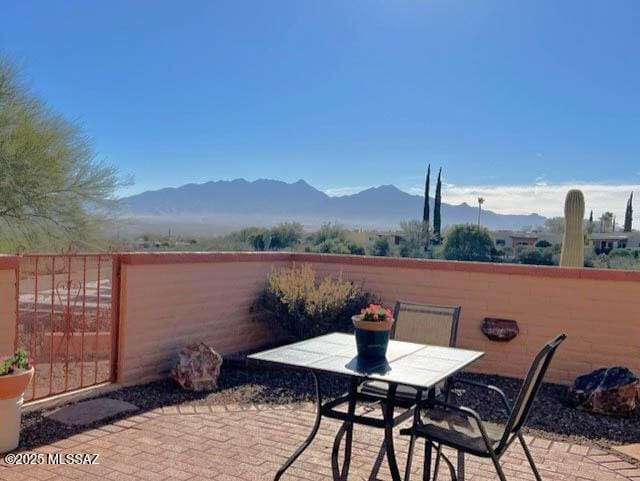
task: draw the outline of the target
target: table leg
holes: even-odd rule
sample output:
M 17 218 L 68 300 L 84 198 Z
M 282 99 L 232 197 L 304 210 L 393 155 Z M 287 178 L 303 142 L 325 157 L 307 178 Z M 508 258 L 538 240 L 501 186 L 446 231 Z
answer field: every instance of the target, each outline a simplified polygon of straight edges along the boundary
M 387 458 L 393 481 L 401 481 L 401 478 L 395 454 L 393 439 L 393 425 L 394 421 L 393 417 L 396 391 L 398 385 L 394 384 L 390 384 L 388 390 L 386 403 L 383 410 L 385 423 L 384 435 L 385 441 Z
M 345 421 L 339 429 L 335 438 L 332 453 L 332 468 L 334 480 L 346 480 L 348 475 L 352 450 L 353 428 L 353 421 Z M 355 379 L 351 381 L 349 395 L 348 414 L 351 419 L 355 414 L 358 381 Z M 342 470 L 339 469 L 339 464 L 338 460 L 339 448 L 342 438 L 346 433 L 344 458 Z
M 458 481 L 464 481 L 465 477 L 465 461 L 464 456 L 465 456 L 464 452 L 458 451 L 457 452 L 457 477 Z
M 404 481 L 410 481 L 412 462 L 416 439 L 416 435 L 412 432 L 410 439 L 409 446 L 407 454 L 407 459 L 406 464 Z M 412 425 L 413 429 L 417 426 L 420 419 L 420 414 L 422 407 L 422 390 L 418 389 L 416 393 L 416 400 L 414 409 L 414 413 Z
M 316 415 L 314 425 L 311 432 L 305 440 L 283 465 L 277 472 L 274 478 L 274 481 L 278 481 L 284 473 L 311 443 L 315 437 L 319 429 L 321 420 L 321 412 L 322 404 L 321 391 L 318 378 L 315 372 L 311 371 L 315 383 L 316 403 Z

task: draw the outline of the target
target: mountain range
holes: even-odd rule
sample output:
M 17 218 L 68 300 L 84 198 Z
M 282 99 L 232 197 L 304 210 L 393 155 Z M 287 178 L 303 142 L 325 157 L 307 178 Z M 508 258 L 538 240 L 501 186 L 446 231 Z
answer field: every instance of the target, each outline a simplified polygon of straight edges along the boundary
M 262 179 L 251 181 L 236 179 L 229 181 L 213 181 L 200 184 L 188 184 L 178 187 L 147 191 L 122 199 L 125 213 L 128 218 L 161 219 L 193 217 L 220 219 L 232 219 L 237 224 L 267 225 L 284 220 L 297 220 L 307 225 L 318 225 L 324 222 L 338 222 L 348 226 L 378 228 L 396 228 L 400 221 L 422 218 L 424 197 L 407 193 L 392 185 L 385 185 L 367 189 L 352 195 L 332 197 L 301 180 L 291 183 L 276 180 Z M 543 225 L 545 218 L 537 214 L 519 215 L 505 215 L 486 210 L 482 210 L 482 225 L 492 229 L 519 229 L 525 226 Z M 443 226 L 462 223 L 477 223 L 478 208 L 465 203 L 454 205 L 443 202 L 441 209 Z

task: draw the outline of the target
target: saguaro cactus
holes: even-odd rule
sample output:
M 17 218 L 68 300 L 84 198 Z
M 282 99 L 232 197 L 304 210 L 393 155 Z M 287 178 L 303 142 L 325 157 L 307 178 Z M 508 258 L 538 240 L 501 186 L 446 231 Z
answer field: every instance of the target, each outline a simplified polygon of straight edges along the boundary
M 585 203 L 583 194 L 580 190 L 572 189 L 566 195 L 564 212 L 565 214 L 565 229 L 560 260 L 560 267 L 584 267 L 584 244 L 583 223 L 585 208 Z

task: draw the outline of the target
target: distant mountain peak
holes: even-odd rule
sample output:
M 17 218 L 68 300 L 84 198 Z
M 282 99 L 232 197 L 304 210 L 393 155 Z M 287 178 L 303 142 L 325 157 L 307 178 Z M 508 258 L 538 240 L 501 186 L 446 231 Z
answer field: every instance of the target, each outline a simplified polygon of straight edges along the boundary
M 366 225 L 378 228 L 396 228 L 401 221 L 422 218 L 423 197 L 404 192 L 391 183 L 369 188 L 355 194 L 336 197 L 331 197 L 301 179 L 291 183 L 272 179 L 258 179 L 250 182 L 242 177 L 228 181 L 221 180 L 144 192 L 121 200 L 128 209 L 128 214 L 133 216 L 142 215 L 170 216 L 174 215 L 210 217 L 230 216 L 237 220 L 245 218 L 247 223 L 260 224 L 268 219 L 287 220 L 299 220 L 318 224 L 331 221 L 356 226 Z M 518 229 L 526 225 L 542 224 L 545 218 L 537 215 L 501 215 L 488 210 L 483 210 L 483 224 L 492 229 Z M 452 205 L 442 202 L 443 225 L 477 222 L 477 207 L 466 204 Z

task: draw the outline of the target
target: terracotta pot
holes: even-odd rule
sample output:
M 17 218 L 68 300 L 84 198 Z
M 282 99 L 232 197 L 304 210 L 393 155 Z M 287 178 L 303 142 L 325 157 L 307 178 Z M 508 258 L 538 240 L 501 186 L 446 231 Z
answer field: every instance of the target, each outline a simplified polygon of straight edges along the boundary
M 355 334 L 358 356 L 368 359 L 385 359 L 386 352 L 390 336 L 390 332 L 393 325 L 394 319 L 392 318 L 382 322 L 368 321 L 363 320 L 361 315 L 352 316 L 352 321 L 355 328 Z
M 0 376 L 0 400 L 13 399 L 22 395 L 33 377 L 34 373 L 34 368 L 32 367 L 27 370 L 20 370 L 12 374 Z

